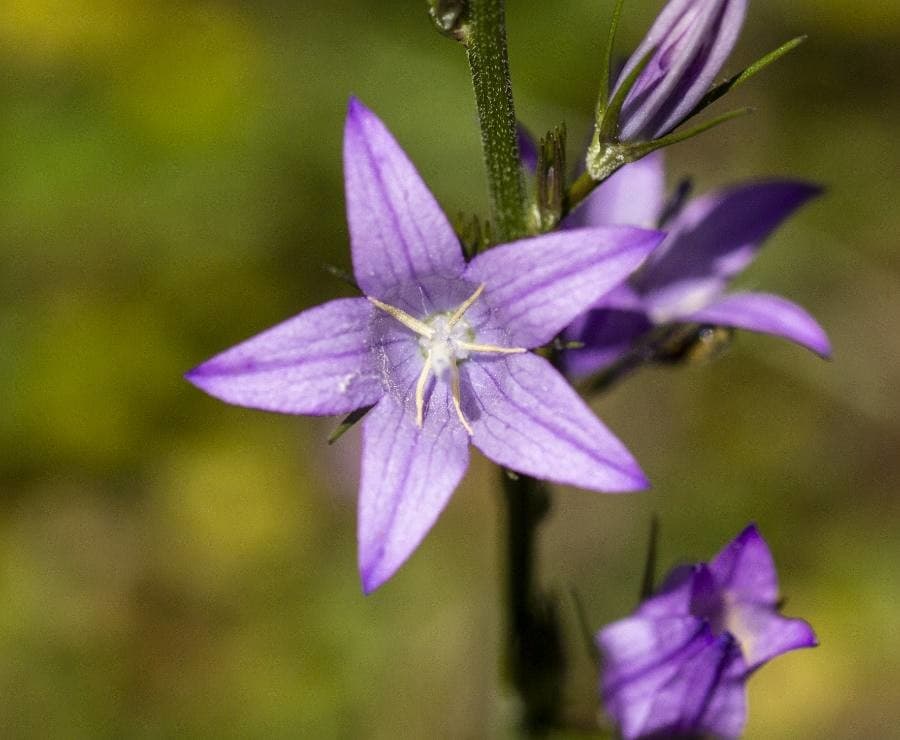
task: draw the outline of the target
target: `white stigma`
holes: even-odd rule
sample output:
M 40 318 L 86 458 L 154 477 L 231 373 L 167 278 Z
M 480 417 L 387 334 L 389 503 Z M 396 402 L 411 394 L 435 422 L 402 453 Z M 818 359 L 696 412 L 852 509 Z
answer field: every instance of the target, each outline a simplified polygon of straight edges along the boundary
M 471 353 L 506 354 L 515 354 L 527 351 L 523 348 L 479 344 L 472 341 L 475 337 L 475 333 L 469 322 L 464 319 L 464 315 L 484 291 L 485 285 L 481 283 L 471 295 L 452 312 L 440 312 L 421 321 L 400 309 L 370 297 L 370 302 L 419 335 L 419 346 L 424 356 L 424 362 L 416 384 L 415 397 L 417 426 L 423 427 L 425 393 L 427 382 L 432 372 L 438 377 L 449 378 L 453 403 L 457 416 L 469 435 L 474 433 L 461 408 L 458 362 L 466 360 Z

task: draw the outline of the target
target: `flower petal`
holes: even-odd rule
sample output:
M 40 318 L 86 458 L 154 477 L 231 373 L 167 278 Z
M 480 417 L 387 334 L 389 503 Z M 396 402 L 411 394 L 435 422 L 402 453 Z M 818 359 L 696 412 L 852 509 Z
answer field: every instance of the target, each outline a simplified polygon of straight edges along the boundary
M 655 152 L 623 167 L 595 189 L 588 197 L 564 222 L 563 228 L 574 228 L 590 226 L 621 225 L 652 229 L 657 227 L 665 199 L 665 176 L 662 152 Z
M 624 140 L 647 140 L 660 137 L 676 127 L 709 89 L 735 44 L 746 13 L 746 0 L 671 0 L 659 15 L 648 33 L 629 59 L 618 80 L 624 80 L 643 57 L 654 48 L 658 49 L 630 92 L 623 107 L 620 123 L 620 138 Z
M 750 524 L 738 536 L 718 553 L 708 566 L 718 588 L 732 593 L 738 598 L 774 606 L 779 597 L 779 591 L 776 568 L 771 552 L 756 525 Z
M 734 327 L 779 336 L 793 341 L 823 357 L 831 357 L 831 348 L 827 335 L 813 317 L 800 306 L 779 296 L 760 293 L 736 293 L 724 297 L 711 305 L 685 317 L 685 321 Z
M 738 639 L 749 670 L 754 669 L 776 656 L 793 649 L 816 646 L 817 642 L 813 629 L 803 620 L 783 617 L 776 612 L 779 591 L 776 568 L 771 552 L 755 525 L 750 525 L 709 563 L 709 570 L 724 598 L 724 627 Z
M 496 247 L 475 257 L 468 266 L 465 277 L 472 282 L 487 284 L 483 299 L 495 311 L 497 322 L 508 329 L 512 345 L 529 348 L 547 343 L 575 318 L 630 275 L 664 237 L 660 232 L 625 227 L 598 227 L 557 232 Z
M 728 604 L 725 627 L 737 638 L 749 670 L 753 670 L 781 654 L 798 648 L 815 647 L 818 643 L 815 633 L 807 622 L 801 619 L 783 617 L 768 605 L 748 603 L 740 601 Z
M 667 685 L 679 681 L 679 675 L 685 663 L 717 642 L 706 622 L 690 615 L 655 618 L 639 616 L 622 619 L 603 628 L 597 635 L 597 643 L 603 655 L 602 695 L 606 709 L 616 721 L 624 738 L 637 738 L 667 729 L 665 722 L 671 721 L 670 717 L 661 715 L 656 700 L 660 692 L 664 692 Z
M 359 568 L 364 592 L 369 594 L 392 576 L 418 546 L 445 507 L 468 466 L 468 441 L 466 432 L 451 409 L 451 400 L 445 383 L 435 383 L 422 428 L 415 426 L 415 412 L 399 403 L 393 396 L 385 396 L 363 421 L 363 454 L 358 517 Z
M 625 283 L 619 285 L 600 299 L 593 308 L 575 319 L 564 332 L 564 338 L 568 341 L 580 342 L 585 346 L 564 351 L 561 355 L 566 374 L 572 377 L 581 378 L 596 372 L 612 364 L 631 348 L 636 340 L 652 328 L 652 324 L 644 309 L 642 299 Z
M 557 371 L 543 358 L 528 353 L 501 359 L 479 359 L 467 362 L 461 369 L 471 394 L 464 398 L 464 409 L 474 430 L 473 443 L 490 459 L 515 471 L 540 478 L 593 490 L 612 492 L 632 491 L 646 488 L 648 483 L 634 459 L 618 439 L 611 434 Z
M 667 227 L 669 235 L 659 249 L 655 251 L 636 281 L 636 288 L 646 297 L 648 310 L 658 322 L 668 321 L 702 308 L 721 293 L 732 278 L 745 269 L 755 256 L 764 241 L 790 214 L 821 191 L 815 186 L 800 181 L 775 180 L 766 182 L 753 183 L 714 192 L 692 200 Z
M 231 404 L 291 414 L 327 415 L 345 413 L 376 402 L 382 395 L 382 383 L 374 365 L 368 344 L 369 329 L 373 308 L 364 298 L 348 298 L 329 302 L 308 310 L 214 357 L 186 374 L 189 381 L 209 394 Z
M 692 737 L 709 734 L 719 738 L 738 738 L 746 721 L 746 704 L 744 682 L 745 665 L 739 648 L 731 635 L 723 634 L 712 640 L 696 653 L 685 657 L 674 676 L 656 691 L 641 734 L 670 737 Z
M 368 295 L 382 298 L 396 285 L 431 276 L 459 277 L 465 266 L 459 241 L 445 215 L 403 150 L 379 118 L 355 98 L 351 98 L 345 127 L 344 148 L 344 168 L 346 199 L 354 272 L 360 288 Z
M 689 565 L 682 565 L 670 571 L 664 582 L 652 596 L 641 603 L 636 612 L 639 616 L 657 619 L 678 616 L 686 616 L 691 614 L 691 606 L 695 588 L 695 581 L 701 566 Z

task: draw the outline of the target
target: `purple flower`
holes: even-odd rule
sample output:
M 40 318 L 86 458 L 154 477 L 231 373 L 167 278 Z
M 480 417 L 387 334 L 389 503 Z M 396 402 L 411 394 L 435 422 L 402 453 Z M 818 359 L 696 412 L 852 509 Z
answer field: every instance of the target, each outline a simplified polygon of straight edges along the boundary
M 619 78 L 620 85 L 646 55 L 656 48 L 649 63 L 640 74 L 626 97 L 618 123 L 618 138 L 622 141 L 645 141 L 659 138 L 678 126 L 690 113 L 709 89 L 735 44 L 745 17 L 747 0 L 671 0 L 663 9 L 646 36 L 627 62 Z
M 805 310 L 780 296 L 753 292 L 724 293 L 730 282 L 752 262 L 766 237 L 795 210 L 821 191 L 815 186 L 794 180 L 771 180 L 740 185 L 706 194 L 689 202 L 665 227 L 669 235 L 632 279 L 602 297 L 591 311 L 579 318 L 566 332 L 567 339 L 584 342 L 585 348 L 565 353 L 566 369 L 578 377 L 603 369 L 631 347 L 635 340 L 655 325 L 676 322 L 733 327 L 785 337 L 825 357 L 831 352 L 827 334 Z M 661 154 L 653 154 L 623 168 L 596 189 L 565 223 L 568 228 L 607 224 L 656 225 L 662 215 L 664 200 L 664 174 Z
M 645 488 L 646 480 L 628 451 L 599 421 L 548 361 L 526 350 L 548 343 L 571 321 L 634 270 L 663 238 L 658 232 L 624 227 L 573 230 L 501 245 L 465 262 L 456 234 L 414 167 L 381 121 L 358 101 L 351 99 L 345 128 L 344 161 L 347 208 L 355 279 L 366 297 L 335 300 L 307 311 L 211 359 L 188 374 L 190 382 L 228 403 L 285 413 L 318 415 L 343 414 L 373 404 L 363 423 L 363 453 L 358 521 L 359 563 L 364 590 L 369 593 L 389 578 L 416 548 L 443 509 L 467 467 L 469 438 L 492 461 L 525 474 L 591 489 L 615 492 Z
M 755 526 L 749 526 L 709 563 L 673 570 L 660 591 L 642 604 L 632 616 L 613 623 L 598 632 L 597 641 L 605 659 L 601 688 L 605 705 L 626 738 L 686 736 L 707 733 L 726 738 L 739 737 L 747 718 L 745 682 L 755 670 L 773 658 L 791 650 L 818 645 L 815 634 L 806 621 L 782 617 L 778 612 L 778 582 L 772 554 Z

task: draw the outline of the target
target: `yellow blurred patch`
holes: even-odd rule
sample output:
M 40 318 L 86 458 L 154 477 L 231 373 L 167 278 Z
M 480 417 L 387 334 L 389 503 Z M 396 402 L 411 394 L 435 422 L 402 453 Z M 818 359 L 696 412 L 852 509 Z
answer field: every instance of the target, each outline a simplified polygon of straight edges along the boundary
M 301 476 L 297 446 L 288 426 L 276 424 L 271 417 L 260 416 L 256 422 L 248 420 L 246 425 L 225 427 L 224 431 L 203 436 L 192 446 L 185 446 L 175 451 L 156 480 L 155 505 L 167 538 L 171 540 L 168 556 L 177 568 L 191 570 L 196 567 L 213 580 L 228 580 L 231 575 L 244 575 L 260 567 L 261 563 L 284 561 L 286 549 L 298 559 L 309 537 L 313 518 L 309 510 L 309 493 Z M 242 412 L 227 410 L 228 415 Z M 222 422 L 213 422 L 219 428 Z
M 113 78 L 112 105 L 124 107 L 134 125 L 163 144 L 205 144 L 240 135 L 256 120 L 253 114 L 259 108 L 255 103 L 260 84 L 261 57 L 259 40 L 249 20 L 218 7 L 214 10 L 199 8 L 178 9 L 175 18 L 168 18 L 143 31 L 136 47 L 110 71 Z
M 146 4 L 138 0 L 5 0 L 0 6 L 0 43 L 16 55 L 38 61 L 56 61 L 66 57 L 103 55 L 128 43 L 147 17 Z

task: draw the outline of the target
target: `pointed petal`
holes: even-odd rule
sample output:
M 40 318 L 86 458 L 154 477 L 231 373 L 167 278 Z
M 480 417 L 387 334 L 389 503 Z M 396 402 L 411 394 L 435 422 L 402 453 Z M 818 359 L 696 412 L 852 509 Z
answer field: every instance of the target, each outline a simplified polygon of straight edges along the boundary
M 528 353 L 500 359 L 479 359 L 465 363 L 461 370 L 471 392 L 465 410 L 474 430 L 473 443 L 490 459 L 517 472 L 560 483 L 569 484 L 592 490 L 619 492 L 639 490 L 647 487 L 647 481 L 634 459 L 618 439 L 612 435 L 556 370 L 543 358 Z
M 670 0 L 657 18 L 647 35 L 629 59 L 619 78 L 620 84 L 644 56 L 658 46 L 654 57 L 642 73 L 626 99 L 620 121 L 620 138 L 627 141 L 659 138 L 677 126 L 708 90 L 736 43 L 746 12 L 746 0 Z
M 595 189 L 588 197 L 564 222 L 563 228 L 614 225 L 633 226 L 650 229 L 656 228 L 664 205 L 665 197 L 665 177 L 662 151 L 657 151 L 635 162 L 624 166 Z
M 458 239 L 442 210 L 401 147 L 378 117 L 355 98 L 351 98 L 345 127 L 344 148 L 344 168 L 347 212 L 355 277 L 360 287 L 366 294 L 382 298 L 399 285 L 430 276 L 459 277 L 465 265 Z
M 722 549 L 709 564 L 709 570 L 719 588 L 731 592 L 741 599 L 772 605 L 776 603 L 779 597 L 779 591 L 776 567 L 771 552 L 756 526 L 752 524 L 747 527 L 731 542 Z
M 734 327 L 783 337 L 809 349 L 822 357 L 831 357 L 831 347 L 826 333 L 811 315 L 795 303 L 775 295 L 759 293 L 735 293 L 724 297 L 706 308 L 686 316 L 684 320 L 692 322 Z
M 415 427 L 415 411 L 404 407 L 391 396 L 385 396 L 363 421 L 363 455 L 358 518 L 359 569 L 365 593 L 370 593 L 393 575 L 418 546 L 445 507 L 468 466 L 468 437 L 452 410 L 446 383 L 435 383 L 422 428 Z
M 531 348 L 547 343 L 575 318 L 630 275 L 664 238 L 660 232 L 624 227 L 599 227 L 558 232 L 496 247 L 475 257 L 469 265 L 465 277 L 472 282 L 487 284 L 483 299 L 493 310 L 497 322 L 508 330 L 512 346 Z
M 755 525 L 750 525 L 718 554 L 709 565 L 709 571 L 724 596 L 724 627 L 738 639 L 749 669 L 753 670 L 774 657 L 790 650 L 817 645 L 816 637 L 810 625 L 802 620 L 783 617 L 776 610 L 779 592 L 776 568 L 771 552 Z
M 639 290 L 646 297 L 648 309 L 658 322 L 663 322 L 702 308 L 722 292 L 729 281 L 749 265 L 765 240 L 790 214 L 821 191 L 813 185 L 797 181 L 774 180 L 766 182 L 753 183 L 714 192 L 692 200 L 668 226 L 669 235 L 659 249 L 655 251 L 636 282 Z
M 373 308 L 364 298 L 352 298 L 332 301 L 308 310 L 214 357 L 186 374 L 189 381 L 209 394 L 231 404 L 284 413 L 318 415 L 342 414 L 376 402 L 382 395 L 382 383 L 374 365 L 369 347 L 369 329 Z
M 810 625 L 801 619 L 783 617 L 771 607 L 766 605 L 741 602 L 729 604 L 726 614 L 725 628 L 738 639 L 749 670 L 753 670 L 775 657 L 789 651 L 800 648 L 813 647 L 818 644 L 816 636 Z

